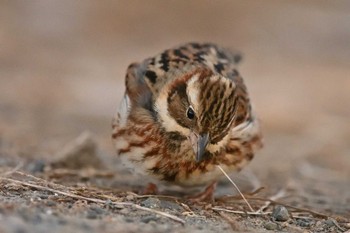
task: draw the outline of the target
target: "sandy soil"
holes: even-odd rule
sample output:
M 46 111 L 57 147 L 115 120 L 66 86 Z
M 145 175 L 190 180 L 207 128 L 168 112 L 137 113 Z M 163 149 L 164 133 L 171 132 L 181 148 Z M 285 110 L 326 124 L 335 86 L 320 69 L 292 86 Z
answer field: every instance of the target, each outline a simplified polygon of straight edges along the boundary
M 38 1 L 32 2 L 6 1 L 0 3 L 0 232 L 243 232 L 343 232 L 350 229 L 350 110 L 349 106 L 350 94 L 350 5 L 348 1 L 212 1 L 131 1 L 108 1 L 103 4 L 95 1 L 76 2 L 70 1 Z M 272 203 L 264 210 L 266 214 L 230 213 L 226 210 L 250 211 L 227 183 L 219 184 L 216 202 L 192 204 L 179 193 L 164 193 L 168 196 L 141 196 L 137 194 L 145 182 L 137 180 L 119 166 L 110 139 L 111 119 L 123 93 L 123 82 L 126 66 L 169 47 L 188 41 L 211 41 L 243 51 L 244 57 L 240 70 L 245 79 L 264 129 L 264 148 L 241 174 L 231 176 L 246 193 L 252 192 L 254 186 L 265 187 L 257 193 L 246 194 L 255 210 L 263 206 L 267 199 L 277 198 L 277 202 L 289 210 L 286 219 L 278 221 L 277 203 Z

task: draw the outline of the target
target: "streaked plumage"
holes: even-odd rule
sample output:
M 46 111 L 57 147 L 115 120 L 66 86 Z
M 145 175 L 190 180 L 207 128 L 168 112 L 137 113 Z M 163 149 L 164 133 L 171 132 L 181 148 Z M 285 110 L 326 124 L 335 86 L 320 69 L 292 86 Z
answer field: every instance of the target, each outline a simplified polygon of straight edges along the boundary
M 124 160 L 129 161 L 135 168 L 135 172 L 154 176 L 162 180 L 185 186 L 192 186 L 206 184 L 217 179 L 222 174 L 215 165 L 219 164 L 227 171 L 239 170 L 249 161 L 253 158 L 255 150 L 261 147 L 261 135 L 257 119 L 253 113 L 247 91 L 242 79 L 235 67 L 240 59 L 240 55 L 212 44 L 189 43 L 179 47 L 167 50 L 140 63 L 133 63 L 128 67 L 125 81 L 126 89 L 124 98 L 113 121 L 113 131 L 112 136 L 117 152 Z

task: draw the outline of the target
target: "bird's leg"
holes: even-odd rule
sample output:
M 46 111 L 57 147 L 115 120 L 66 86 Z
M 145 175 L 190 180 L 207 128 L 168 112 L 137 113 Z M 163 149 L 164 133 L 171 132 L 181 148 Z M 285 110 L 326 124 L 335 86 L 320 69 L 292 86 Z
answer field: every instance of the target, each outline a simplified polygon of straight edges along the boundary
M 153 195 L 158 194 L 158 188 L 156 184 L 149 182 L 151 183 L 148 183 L 146 187 L 145 186 L 141 193 L 143 194 L 141 195 Z
M 217 185 L 217 181 L 213 181 L 211 184 L 206 187 L 204 191 L 197 194 L 193 196 L 190 196 L 188 197 L 189 201 L 194 202 L 201 202 L 205 201 L 212 202 L 214 201 L 214 193 Z

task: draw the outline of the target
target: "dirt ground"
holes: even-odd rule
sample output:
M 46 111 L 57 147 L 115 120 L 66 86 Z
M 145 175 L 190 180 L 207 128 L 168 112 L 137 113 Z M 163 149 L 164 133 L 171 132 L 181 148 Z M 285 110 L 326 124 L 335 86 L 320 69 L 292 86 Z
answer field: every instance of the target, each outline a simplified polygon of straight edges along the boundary
M 350 5 L 348 1 L 280 1 L 274 0 L 254 1 L 107 1 L 0 1 L 0 232 L 233 232 L 345 232 L 350 230 L 350 34 Z M 154 197 L 137 194 L 147 181 L 136 178 L 121 167 L 113 149 L 110 137 L 112 117 L 123 94 L 123 81 L 127 64 L 155 54 L 162 50 L 189 41 L 209 41 L 243 51 L 244 60 L 239 70 L 245 79 L 257 112 L 262 122 L 265 147 L 241 174 L 230 174 L 245 194 L 254 211 L 264 208 L 262 212 L 252 213 L 226 180 L 219 184 L 214 203 L 190 203 L 181 192 L 165 192 Z

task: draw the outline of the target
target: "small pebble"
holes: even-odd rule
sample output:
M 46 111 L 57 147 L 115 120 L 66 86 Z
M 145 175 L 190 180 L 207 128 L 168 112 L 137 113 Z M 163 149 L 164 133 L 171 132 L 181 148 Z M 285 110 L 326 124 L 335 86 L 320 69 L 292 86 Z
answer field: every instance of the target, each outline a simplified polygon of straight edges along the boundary
M 120 204 L 116 204 L 112 206 L 114 207 L 112 208 L 117 209 L 123 209 L 126 207 Z
M 97 214 L 101 214 L 105 213 L 105 210 L 97 206 L 94 206 L 90 208 L 90 210 L 95 212 Z
M 58 224 L 61 225 L 66 225 L 67 224 L 67 220 L 65 219 L 59 218 L 58 220 Z
M 104 207 L 110 208 L 114 208 L 114 206 L 113 202 L 109 199 L 107 200 L 106 200 L 104 204 L 106 206 Z
M 95 219 L 99 216 L 96 214 L 97 213 L 91 210 L 88 210 L 87 213 L 86 217 L 89 219 Z
M 28 170 L 32 173 L 42 173 L 44 170 L 45 166 L 45 162 L 42 160 L 37 160 L 33 162 L 28 165 Z
M 99 207 L 95 206 L 93 207 L 91 207 L 87 212 L 87 218 L 91 219 L 95 219 L 99 217 L 98 216 L 105 213 L 105 210 Z
M 133 201 L 135 199 L 134 195 L 129 194 L 129 195 L 126 196 L 126 200 L 129 201 Z
M 329 227 L 335 226 L 334 225 L 334 221 L 333 223 L 332 219 L 328 219 L 324 221 L 325 224 Z
M 134 222 L 134 219 L 129 217 L 125 217 L 124 220 L 124 221 L 129 223 Z
M 42 199 L 49 199 L 52 197 L 50 195 L 46 194 L 39 193 L 38 196 L 39 197 Z
M 120 213 L 126 215 L 130 213 L 130 209 L 126 208 L 124 208 L 120 210 Z
M 317 227 L 321 227 L 322 226 L 322 222 L 321 221 L 317 221 L 315 225 Z
M 272 222 L 268 221 L 270 222 L 266 222 L 264 225 L 264 228 L 268 230 L 276 230 L 278 226 L 276 223 Z
M 52 215 L 53 213 L 54 212 L 50 209 L 46 210 L 46 212 L 47 215 Z
M 153 215 L 149 215 L 144 217 L 143 218 L 142 216 L 141 221 L 145 223 L 149 223 L 151 221 L 157 222 L 158 219 L 157 216 Z
M 35 213 L 25 210 L 18 210 L 18 214 L 27 222 L 30 222 L 32 224 L 38 224 L 42 223 L 42 219 L 41 215 L 37 214 L 39 213 Z
M 52 207 L 52 206 L 56 206 L 56 202 L 55 202 L 51 200 L 47 200 L 46 203 L 46 205 Z
M 287 208 L 283 206 L 279 205 L 277 205 L 274 209 L 272 213 L 272 219 L 278 221 L 283 221 L 283 222 L 288 220 L 289 218 L 289 214 Z
M 296 224 L 301 227 L 310 227 L 314 222 L 313 220 L 309 219 L 297 219 Z
M 162 200 L 160 203 L 160 207 L 164 209 L 167 209 L 171 210 L 180 211 L 184 209 L 179 205 L 175 203 L 170 201 Z
M 156 198 L 147 198 L 147 199 L 141 202 L 141 205 L 145 207 L 152 208 L 159 208 L 160 204 L 160 200 Z

